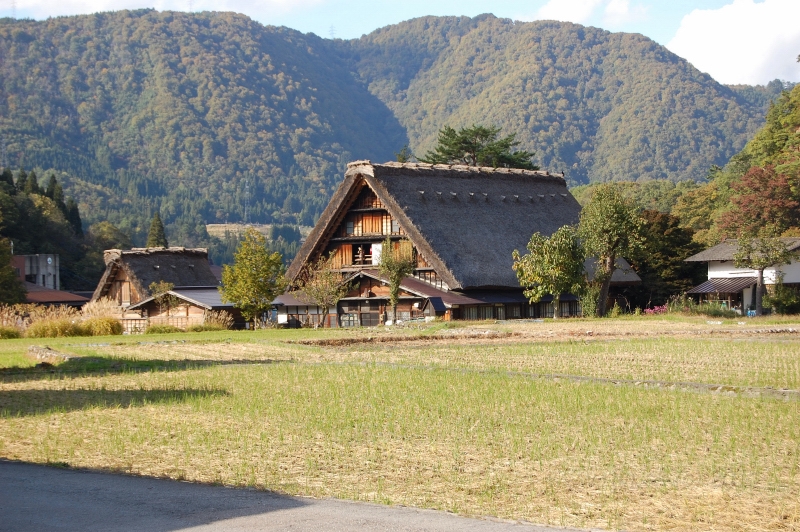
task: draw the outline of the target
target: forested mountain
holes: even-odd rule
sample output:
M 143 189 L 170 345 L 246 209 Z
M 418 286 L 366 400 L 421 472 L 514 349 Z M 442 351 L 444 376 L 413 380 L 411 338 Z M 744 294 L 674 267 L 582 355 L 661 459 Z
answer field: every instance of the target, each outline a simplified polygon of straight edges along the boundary
M 592 181 L 666 179 L 674 181 L 702 178 L 712 164 L 722 165 L 739 150 L 762 123 L 767 104 L 784 88 L 779 81 L 763 88 L 725 87 L 653 41 L 639 34 L 612 33 L 596 28 L 551 21 L 520 23 L 486 14 L 475 18 L 425 17 L 386 27 L 354 41 L 336 41 L 358 75 L 394 112 L 408 133 L 413 151 L 423 153 L 435 144 L 437 131 L 444 126 L 468 126 L 474 123 L 502 126 L 504 132 L 516 133 L 522 149 L 536 151 L 541 168 L 565 172 L 572 185 Z
M 284 28 L 267 28 L 241 15 L 226 13 L 187 14 L 142 10 L 50 19 L 40 22 L 3 20 L 0 24 L 0 122 L 11 166 L 54 168 L 78 177 L 65 183 L 68 193 L 79 197 L 88 222 L 106 219 L 137 234 L 147 229 L 153 209 L 159 209 L 166 223 L 184 225 L 187 233 L 204 223 L 242 220 L 247 202 L 249 221 L 288 221 L 311 224 L 324 207 L 348 160 L 358 157 L 386 160 L 406 141 L 405 133 L 387 107 L 354 80 L 340 60 L 326 49 L 322 39 Z
M 190 245 L 207 240 L 203 224 L 243 220 L 247 204 L 249 222 L 313 224 L 341 177 L 346 161 L 356 159 L 390 160 L 407 141 L 418 154 L 432 147 L 439 127 L 479 124 L 501 127 L 502 135 L 516 133 L 521 149 L 537 152 L 534 162 L 546 170 L 565 171 L 571 184 L 604 180 L 701 179 L 711 164 L 723 165 L 762 124 L 767 103 L 780 91 L 780 83 L 763 88 L 721 86 L 648 38 L 555 22 L 516 23 L 488 15 L 472 18 L 421 18 L 378 30 L 355 41 L 329 40 L 283 28 L 265 27 L 244 16 L 227 13 L 192 14 L 138 10 L 31 21 L 0 20 L 0 126 L 10 167 L 57 171 L 66 193 L 77 198 L 86 223 L 108 220 L 142 243 L 154 210 L 160 210 L 171 243 Z

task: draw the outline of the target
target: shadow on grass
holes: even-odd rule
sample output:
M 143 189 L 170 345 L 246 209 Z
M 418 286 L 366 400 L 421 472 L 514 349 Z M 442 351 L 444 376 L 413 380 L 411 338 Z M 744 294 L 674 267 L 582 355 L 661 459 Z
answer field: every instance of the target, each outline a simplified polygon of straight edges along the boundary
M 20 417 L 57 412 L 67 412 L 97 407 L 108 408 L 125 408 L 156 404 L 182 403 L 193 399 L 228 395 L 227 391 L 220 389 L 173 389 L 127 390 L 82 389 L 66 390 L 0 390 L 0 417 Z
M 158 371 L 183 371 L 221 365 L 264 365 L 287 361 L 242 359 L 224 360 L 152 360 L 130 359 L 110 357 L 84 356 L 72 358 L 58 364 L 41 363 L 31 367 L 20 367 L 0 368 L 0 383 L 6 383 L 57 378 L 76 377 L 87 375 L 99 376 L 113 374 Z

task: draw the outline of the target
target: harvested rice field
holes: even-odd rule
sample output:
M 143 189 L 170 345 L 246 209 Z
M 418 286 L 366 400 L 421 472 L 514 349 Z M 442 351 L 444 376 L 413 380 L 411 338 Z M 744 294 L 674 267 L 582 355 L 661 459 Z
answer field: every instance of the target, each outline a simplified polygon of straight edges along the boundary
M 442 509 L 464 514 L 585 528 L 640 530 L 800 530 L 800 323 L 784 320 L 722 321 L 642 317 L 619 320 L 572 320 L 518 323 L 434 324 L 429 327 L 385 330 L 232 332 L 105 338 L 90 344 L 67 338 L 47 343 L 54 354 L 46 366 L 26 354 L 33 340 L 6 340 L 0 343 L 0 458 L 279 491 L 285 493 Z

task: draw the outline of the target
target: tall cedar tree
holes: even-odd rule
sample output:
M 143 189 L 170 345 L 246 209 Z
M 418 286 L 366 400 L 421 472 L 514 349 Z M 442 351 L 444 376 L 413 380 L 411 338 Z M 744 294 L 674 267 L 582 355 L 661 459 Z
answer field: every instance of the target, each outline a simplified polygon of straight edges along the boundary
M 535 153 L 524 151 L 511 151 L 514 147 L 520 144 L 515 138 L 516 133 L 500 139 L 497 138 L 500 131 L 499 127 L 474 126 L 457 130 L 447 126 L 441 129 L 438 135 L 438 144 L 434 150 L 428 152 L 420 161 L 432 164 L 461 164 L 471 166 L 477 166 L 515 168 L 533 170 L 539 169 L 530 161 Z
M 617 267 L 616 262 L 617 258 L 629 256 L 639 250 L 643 242 L 643 221 L 633 200 L 624 197 L 617 186 L 612 184 L 605 184 L 596 188 L 589 203 L 584 207 L 580 215 L 579 232 L 587 257 L 592 257 L 596 264 L 594 281 L 601 283 L 599 297 L 597 304 L 597 316 L 605 316 L 608 296 L 612 276 Z
M 390 294 L 389 303 L 393 310 L 393 320 L 396 324 L 397 318 L 397 306 L 399 299 L 400 284 L 404 278 L 412 273 L 415 265 L 413 257 L 413 250 L 410 241 L 401 241 L 397 243 L 397 247 L 394 247 L 391 240 L 388 236 L 382 245 L 379 267 L 380 274 L 388 279 Z
M 70 224 L 75 234 L 79 237 L 83 237 L 84 235 L 82 224 L 82 220 L 79 211 L 79 207 L 73 198 L 69 198 L 66 203 L 66 219 Z
M 758 237 L 754 237 L 749 234 L 741 234 L 737 241 L 737 251 L 734 255 L 734 265 L 738 268 L 748 268 L 757 271 L 757 276 L 755 310 L 757 316 L 761 316 L 763 312 L 764 284 L 763 273 L 766 268 L 789 264 L 796 254 L 788 250 L 785 243 L 778 237 L 770 236 L 767 229 Z
M 578 237 L 576 228 L 572 226 L 562 226 L 549 238 L 537 232 L 533 234 L 527 246 L 528 253 L 522 256 L 515 249 L 512 255 L 515 270 L 521 286 L 525 289 L 524 293 L 531 303 L 539 302 L 547 295 L 553 295 L 554 319 L 560 318 L 560 298 L 563 293 L 580 294 L 584 283 L 584 252 Z
M 11 257 L 12 257 L 9 239 L 3 238 L 0 241 L 0 303 L 9 304 L 21 303 L 25 302 L 26 296 L 26 291 L 24 286 L 18 279 L 11 265 Z
M 254 320 L 256 327 L 260 321 L 259 318 L 271 308 L 272 302 L 286 287 L 285 270 L 281 255 L 276 252 L 269 252 L 265 236 L 250 227 L 246 232 L 234 255 L 234 265 L 223 265 L 221 293 L 222 301 L 233 304 L 247 320 Z
M 345 296 L 350 288 L 350 284 L 343 281 L 342 274 L 336 270 L 334 261 L 335 253 L 331 252 L 328 256 L 322 256 L 305 271 L 296 293 L 299 299 L 316 305 L 322 308 L 322 325 L 324 328 L 330 308 L 335 308 L 341 298 Z
M 158 212 L 156 212 L 153 217 L 151 222 L 146 247 L 169 247 L 165 233 L 162 221 Z

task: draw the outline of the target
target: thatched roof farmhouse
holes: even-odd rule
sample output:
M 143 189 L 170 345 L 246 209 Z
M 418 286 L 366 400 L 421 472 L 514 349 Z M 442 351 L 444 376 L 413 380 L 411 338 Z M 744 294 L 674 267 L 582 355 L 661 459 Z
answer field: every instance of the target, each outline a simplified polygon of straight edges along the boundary
M 334 253 L 336 267 L 347 277 L 360 273 L 354 290 L 340 304 L 330 325 L 378 324 L 386 309 L 386 296 L 376 271 L 383 242 L 388 236 L 393 243 L 409 240 L 416 254 L 416 268 L 412 276 L 404 282 L 406 303 L 400 313 L 404 319 L 441 314 L 449 319 L 480 318 L 502 319 L 552 315 L 552 304 L 547 301 L 537 305 L 529 305 L 523 296 L 512 266 L 512 252 L 516 249 L 524 252 L 532 233 L 552 234 L 561 226 L 577 223 L 581 207 L 568 190 L 563 176 L 542 171 L 412 163 L 371 164 L 368 160 L 349 163 L 344 179 L 286 273 L 291 281 L 297 280 L 306 266 L 323 255 Z M 287 294 L 278 298 L 279 313 L 304 321 L 314 321 L 317 310 Z M 573 314 L 578 313 L 575 297 L 563 298 L 564 310 Z
M 106 296 L 118 301 L 124 307 L 136 304 L 150 297 L 149 287 L 151 283 L 162 281 L 171 283 L 177 288 L 184 287 L 216 287 L 219 283 L 209 267 L 207 248 L 196 248 L 172 247 L 168 248 L 136 248 L 129 250 L 110 249 L 105 251 L 104 257 L 106 269 L 92 297 L 92 302 Z

